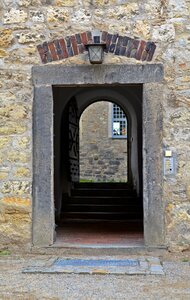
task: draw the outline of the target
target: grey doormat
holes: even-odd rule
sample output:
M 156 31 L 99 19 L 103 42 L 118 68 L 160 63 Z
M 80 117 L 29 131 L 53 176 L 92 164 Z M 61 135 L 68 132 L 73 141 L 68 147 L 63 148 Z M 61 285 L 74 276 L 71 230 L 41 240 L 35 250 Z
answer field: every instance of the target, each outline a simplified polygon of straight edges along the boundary
M 67 259 L 59 258 L 54 261 L 51 265 L 47 266 L 48 265 L 40 266 L 33 266 L 26 268 L 21 272 L 25 273 L 32 273 L 55 274 L 59 273 L 80 274 L 100 274 L 105 275 L 109 274 L 122 275 L 154 275 L 164 275 L 163 268 L 159 259 L 154 257 L 149 258 L 131 259 Z

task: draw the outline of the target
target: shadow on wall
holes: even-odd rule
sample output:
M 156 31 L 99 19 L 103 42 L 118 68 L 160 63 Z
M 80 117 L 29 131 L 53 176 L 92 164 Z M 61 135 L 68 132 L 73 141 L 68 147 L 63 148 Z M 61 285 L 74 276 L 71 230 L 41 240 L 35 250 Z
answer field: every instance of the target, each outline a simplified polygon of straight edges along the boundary
M 113 115 L 113 103 L 106 101 L 99 101 L 88 106 L 82 114 L 80 120 L 80 182 L 127 182 L 127 160 L 128 162 L 127 153 L 127 122 L 126 117 L 123 112 L 117 105 L 119 113 Z M 113 134 L 117 131 L 117 134 Z

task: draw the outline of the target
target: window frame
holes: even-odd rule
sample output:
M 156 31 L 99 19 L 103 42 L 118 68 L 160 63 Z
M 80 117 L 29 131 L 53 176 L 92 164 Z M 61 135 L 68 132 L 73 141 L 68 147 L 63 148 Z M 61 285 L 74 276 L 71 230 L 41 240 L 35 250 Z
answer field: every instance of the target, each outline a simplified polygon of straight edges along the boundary
M 111 112 L 111 137 L 114 139 L 127 139 L 128 137 L 128 124 L 127 117 L 125 113 L 122 108 L 118 105 L 114 103 L 112 103 Z M 118 122 L 116 121 L 121 122 L 123 122 L 124 120 L 125 124 L 126 134 L 124 135 L 114 135 L 113 132 L 113 128 L 114 122 Z M 115 117 L 114 114 L 114 106 L 118 107 L 125 116 L 126 117 Z

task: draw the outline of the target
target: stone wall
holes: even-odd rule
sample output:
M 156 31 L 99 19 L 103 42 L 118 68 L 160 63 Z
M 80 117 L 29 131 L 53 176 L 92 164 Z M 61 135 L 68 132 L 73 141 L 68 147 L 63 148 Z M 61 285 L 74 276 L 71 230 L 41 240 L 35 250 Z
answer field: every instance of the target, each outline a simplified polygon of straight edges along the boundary
M 163 110 L 163 143 L 161 147 L 171 149 L 176 156 L 176 176 L 164 178 L 163 197 L 163 202 L 165 206 L 166 244 L 172 249 L 183 250 L 189 248 L 190 240 L 190 122 L 190 91 L 189 87 L 190 75 L 190 0 L 149 0 L 145 1 L 122 0 L 67 1 L 57 0 L 0 0 L 0 142 L 0 239 L 1 245 L 27 245 L 31 240 L 31 209 L 32 197 L 31 193 L 32 175 L 32 115 L 33 93 L 31 71 L 32 65 L 41 64 L 41 60 L 36 47 L 45 41 L 58 39 L 64 36 L 96 28 L 113 33 L 118 32 L 122 35 L 126 35 L 155 42 L 157 46 L 153 61 L 163 63 L 165 71 L 165 98 L 162 104 Z M 139 63 L 135 59 L 122 56 L 114 56 L 110 53 L 105 56 L 104 63 L 115 64 Z M 87 53 L 83 54 L 54 63 L 71 64 L 89 64 Z
M 108 106 L 112 103 L 101 101 L 103 102 L 97 102 L 89 106 L 83 113 L 80 120 L 80 179 L 103 182 L 127 182 L 127 139 L 113 139 L 111 136 L 111 112 Z

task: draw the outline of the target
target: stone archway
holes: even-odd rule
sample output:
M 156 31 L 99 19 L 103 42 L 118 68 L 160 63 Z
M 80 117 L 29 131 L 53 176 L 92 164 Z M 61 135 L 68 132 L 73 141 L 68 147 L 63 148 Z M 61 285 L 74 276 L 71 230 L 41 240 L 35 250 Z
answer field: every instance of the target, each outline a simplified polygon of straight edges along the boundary
M 53 157 L 54 153 L 53 146 L 53 91 L 52 86 L 68 86 L 105 85 L 143 84 L 143 192 L 144 214 L 144 228 L 145 246 L 164 246 L 164 210 L 162 200 L 162 103 L 163 87 L 162 83 L 163 75 L 163 69 L 161 64 L 148 64 L 146 65 L 117 65 L 113 66 L 109 65 L 93 66 L 75 66 L 51 65 L 33 68 L 33 81 L 35 86 L 33 116 L 34 116 L 33 147 L 33 245 L 39 247 L 48 246 L 53 244 L 54 240 L 55 223 L 54 218 L 54 202 Z
M 128 160 L 130 135 L 130 129 L 131 121 L 129 116 L 119 105 L 112 101 L 103 98 L 96 101 L 86 107 L 80 115 L 79 126 L 79 154 L 80 176 L 80 182 L 107 183 L 125 183 L 130 182 L 129 176 L 130 176 Z
M 138 137 L 137 122 L 137 112 L 135 108 L 132 103 L 138 102 L 136 101 L 136 98 L 142 98 L 142 89 L 141 85 L 135 85 L 133 89 L 123 87 L 123 92 L 121 86 L 116 87 L 112 86 L 106 86 L 102 88 L 95 87 L 95 89 L 90 90 L 86 90 L 76 96 L 76 98 L 81 104 L 79 108 L 80 115 L 84 109 L 95 101 L 103 98 L 108 101 L 112 101 L 121 106 L 124 111 L 128 117 L 129 121 L 133 124 L 130 128 L 132 130 L 129 134 L 129 139 L 133 138 L 133 143 L 128 143 L 132 146 L 127 150 L 131 152 L 129 155 L 130 159 L 128 162 L 129 166 L 129 179 L 133 182 L 133 186 L 134 184 L 138 193 L 140 189 L 140 182 L 139 178 L 140 176 L 138 172 L 139 168 L 138 148 L 137 135 Z M 138 89 L 138 93 L 136 92 Z M 140 127 L 139 130 L 140 132 Z

